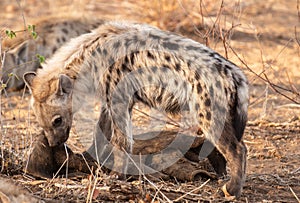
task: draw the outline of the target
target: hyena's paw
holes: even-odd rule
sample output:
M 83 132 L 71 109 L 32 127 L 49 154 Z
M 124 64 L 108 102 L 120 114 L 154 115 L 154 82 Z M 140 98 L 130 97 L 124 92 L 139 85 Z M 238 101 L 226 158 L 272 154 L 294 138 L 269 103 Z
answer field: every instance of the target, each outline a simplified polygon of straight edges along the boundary
M 229 190 L 230 187 L 226 186 L 228 185 L 228 183 L 224 185 L 223 185 L 221 189 L 222 190 L 224 194 L 226 199 L 230 201 L 240 197 L 241 193 L 241 189 L 236 187 L 235 186 L 235 190 Z

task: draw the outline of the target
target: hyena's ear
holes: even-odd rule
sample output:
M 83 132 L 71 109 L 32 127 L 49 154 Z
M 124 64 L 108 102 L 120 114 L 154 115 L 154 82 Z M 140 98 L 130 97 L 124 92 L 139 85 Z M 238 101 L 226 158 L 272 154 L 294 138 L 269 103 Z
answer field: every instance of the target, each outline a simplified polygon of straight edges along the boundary
M 28 72 L 23 75 L 23 79 L 25 83 L 28 87 L 30 90 L 31 92 L 32 88 L 32 84 L 33 80 L 36 76 L 36 73 L 34 72 Z
M 62 74 L 59 77 L 59 79 L 57 93 L 58 96 L 63 96 L 65 94 L 69 95 L 72 92 L 73 86 L 71 78 L 66 75 Z

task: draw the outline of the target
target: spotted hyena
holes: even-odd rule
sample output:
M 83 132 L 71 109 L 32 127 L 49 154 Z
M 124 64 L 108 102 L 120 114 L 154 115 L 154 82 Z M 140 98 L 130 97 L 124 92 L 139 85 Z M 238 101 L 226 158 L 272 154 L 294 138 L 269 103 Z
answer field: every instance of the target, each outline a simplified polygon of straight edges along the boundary
M 110 22 L 103 25 L 89 33 L 73 39 L 56 53 L 37 74 L 33 73 L 28 73 L 23 76 L 32 93 L 32 106 L 38 121 L 45 131 L 50 146 L 55 146 L 65 142 L 68 138 L 72 122 L 73 113 L 77 110 L 85 95 L 90 94 L 99 95 L 101 102 L 101 112 L 96 131 L 97 136 L 103 132 L 117 150 L 130 153 L 133 144 L 131 119 L 132 107 L 137 102 L 141 102 L 149 106 L 174 114 L 181 114 L 191 130 L 197 131 L 201 129 L 207 139 L 219 150 L 226 160 L 230 169 L 231 179 L 223 188 L 225 195 L 240 196 L 245 177 L 247 151 L 242 139 L 247 119 L 248 95 L 248 87 L 246 77 L 238 67 L 207 47 L 190 39 L 146 25 L 122 22 Z M 114 156 L 114 170 L 125 172 L 126 159 L 123 155 Z
M 38 34 L 38 38 L 36 39 L 23 34 L 18 34 L 16 39 L 11 40 L 9 39 L 4 42 L 5 48 L 9 50 L 5 53 L 5 60 L 3 65 L 2 78 L 7 87 L 7 90 L 18 90 L 24 87 L 23 74 L 29 71 L 35 71 L 41 66 L 36 55 L 39 54 L 47 58 L 53 55 L 57 49 L 72 38 L 88 32 L 102 24 L 105 21 L 98 20 L 98 21 L 86 19 L 46 18 L 48 19 L 43 19 L 36 23 L 36 30 Z

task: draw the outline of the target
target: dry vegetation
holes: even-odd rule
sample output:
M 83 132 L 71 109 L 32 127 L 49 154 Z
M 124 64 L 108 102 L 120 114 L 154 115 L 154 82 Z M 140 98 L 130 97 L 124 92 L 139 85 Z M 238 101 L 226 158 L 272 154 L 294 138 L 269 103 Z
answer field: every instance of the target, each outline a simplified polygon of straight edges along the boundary
M 63 1 L 40 1 L 36 0 L 16 1 L 1 0 L 0 9 L 0 23 L 1 41 L 7 40 L 4 32 L 6 28 L 23 30 L 24 20 L 28 23 L 49 15 L 74 16 L 90 16 L 108 19 L 125 19 L 149 23 L 164 29 L 174 31 L 208 45 L 239 65 L 248 76 L 251 90 L 250 95 L 249 121 L 245 135 L 245 142 L 248 147 L 248 163 L 247 178 L 242 197 L 236 202 L 299 202 L 300 194 L 300 113 L 299 97 L 300 79 L 300 21 L 299 0 L 268 0 L 264 1 L 256 0 L 226 0 L 222 1 L 202 0 L 197 1 L 185 0 L 123 1 L 119 0 L 107 1 L 86 0 L 80 1 L 73 0 Z M 1 123 L 0 142 L 1 178 L 10 179 L 28 189 L 29 193 L 46 201 L 52 200 L 76 202 L 129 201 L 139 202 L 196 201 L 196 200 L 221 202 L 225 201 L 218 189 L 222 181 L 201 179 L 194 182 L 179 182 L 175 180 L 156 182 L 147 181 L 121 182 L 110 177 L 100 171 L 93 176 L 86 175 L 48 180 L 35 180 L 23 174 L 22 169 L 34 137 L 39 134 L 39 129 L 29 108 L 28 103 L 29 95 L 23 92 L 7 93 L 3 90 L 0 96 Z M 76 147 L 79 141 L 78 136 L 74 135 L 69 141 L 69 145 Z M 147 129 L 143 122 L 138 122 L 138 129 Z M 137 113 L 136 121 L 145 119 L 142 115 Z M 5 46 L 0 51 L 4 53 Z

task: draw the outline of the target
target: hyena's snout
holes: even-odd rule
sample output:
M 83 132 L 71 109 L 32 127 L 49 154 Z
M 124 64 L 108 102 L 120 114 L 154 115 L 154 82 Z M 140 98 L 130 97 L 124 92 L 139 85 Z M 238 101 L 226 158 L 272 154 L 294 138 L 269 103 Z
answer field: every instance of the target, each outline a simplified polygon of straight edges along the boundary
M 65 128 L 67 129 L 58 129 L 46 131 L 44 132 L 46 137 L 48 141 L 49 146 L 52 147 L 58 146 L 66 142 L 69 136 L 70 131 L 70 127 Z

